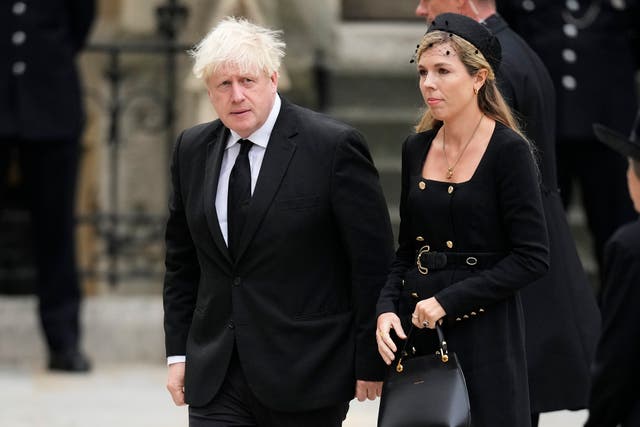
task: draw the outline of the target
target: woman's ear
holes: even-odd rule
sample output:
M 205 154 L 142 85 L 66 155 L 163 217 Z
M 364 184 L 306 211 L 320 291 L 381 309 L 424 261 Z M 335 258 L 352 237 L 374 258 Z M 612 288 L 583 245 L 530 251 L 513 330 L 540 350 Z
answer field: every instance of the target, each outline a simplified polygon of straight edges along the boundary
M 488 75 L 488 70 L 486 69 L 481 69 L 476 73 L 474 77 L 475 77 L 474 87 L 479 90 L 485 83 Z

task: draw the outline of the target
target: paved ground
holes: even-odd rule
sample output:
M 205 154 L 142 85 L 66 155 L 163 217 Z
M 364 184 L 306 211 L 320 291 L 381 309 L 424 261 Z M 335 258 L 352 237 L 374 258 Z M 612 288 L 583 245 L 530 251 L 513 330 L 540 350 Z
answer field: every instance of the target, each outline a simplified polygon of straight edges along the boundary
M 43 347 L 35 316 L 36 304 L 33 297 L 0 298 L 0 427 L 186 427 L 187 413 L 185 408 L 175 407 L 164 388 L 166 369 L 163 363 L 162 306 L 159 296 L 110 295 L 89 298 L 84 302 L 83 321 L 85 333 L 85 346 L 95 365 L 94 371 L 88 375 L 51 374 L 42 369 L 44 362 Z M 353 403 L 344 427 L 374 427 L 377 413 L 377 402 Z M 540 427 L 581 427 L 586 417 L 585 410 L 574 413 L 562 412 L 542 415 Z
M 40 369 L 12 368 L 0 368 L 0 426 L 17 427 L 186 427 L 186 409 L 175 407 L 164 389 L 165 371 L 164 366 L 146 365 L 99 366 L 89 375 L 74 375 L 50 374 Z M 377 402 L 353 403 L 344 427 L 375 427 Z M 585 411 L 571 413 L 566 411 L 542 415 L 540 427 L 577 427 L 582 425 L 586 416 Z

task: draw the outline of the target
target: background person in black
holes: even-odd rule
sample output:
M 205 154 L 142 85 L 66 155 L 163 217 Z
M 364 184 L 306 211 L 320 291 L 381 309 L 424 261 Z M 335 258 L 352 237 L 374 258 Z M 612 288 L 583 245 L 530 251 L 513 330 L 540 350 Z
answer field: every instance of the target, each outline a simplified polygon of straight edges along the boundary
M 496 11 L 495 0 L 421 0 L 416 9 L 416 15 L 425 17 L 428 23 L 440 12 L 457 12 L 486 25 L 501 43 L 502 59 L 497 75 L 497 83 L 503 96 L 515 113 L 524 132 L 535 146 L 539 166 L 543 206 L 549 234 L 550 266 L 546 275 L 521 290 L 525 318 L 527 361 L 533 426 L 538 425 L 538 413 L 566 409 L 586 408 L 589 388 L 590 369 L 600 329 L 599 313 L 592 289 L 579 258 L 557 187 L 555 148 L 555 92 L 550 76 L 539 57 Z
M 415 134 L 408 137 L 403 146 L 402 182 L 399 244 L 389 277 L 378 301 L 378 350 L 387 364 L 391 363 L 398 348 L 389 335 L 391 328 L 401 338 L 405 337 L 400 318 L 422 328 L 434 328 L 435 322 L 443 320 L 450 349 L 457 353 L 468 385 L 474 427 L 526 427 L 531 425 L 522 308 L 518 290 L 542 276 L 548 268 L 548 249 L 547 234 L 536 168 L 530 145 L 519 132 L 508 107 L 497 89 L 494 71 L 500 63 L 500 44 L 486 27 L 465 16 L 447 13 L 438 16 L 420 43 L 416 54 L 421 92 L 427 108 Z M 435 351 L 434 332 L 427 331 L 416 339 L 416 347 L 425 352 Z
M 37 289 L 40 319 L 48 347 L 50 369 L 68 371 L 87 371 L 90 364 L 80 349 L 79 307 L 81 298 L 75 262 L 74 218 L 76 179 L 80 149 L 79 140 L 84 122 L 80 83 L 75 61 L 76 56 L 85 43 L 94 15 L 94 2 L 89 0 L 16 0 L 2 2 L 0 9 L 0 128 L 0 208 L 7 177 L 7 170 L 13 153 L 17 153 L 22 185 L 31 214 L 34 233 L 34 248 L 37 270 Z
M 638 69 L 640 49 L 637 39 L 640 17 L 640 1 L 633 0 L 497 0 L 498 9 L 516 32 L 520 34 L 539 55 L 549 71 L 555 85 L 557 105 L 557 145 L 558 181 L 565 207 L 572 198 L 574 185 L 579 187 L 589 229 L 593 240 L 596 261 L 601 265 L 603 248 L 606 241 L 617 228 L 635 217 L 625 184 L 625 161 L 596 140 L 591 127 L 592 123 L 599 122 L 622 133 L 630 128 L 637 105 L 635 74 Z
M 635 427 L 640 425 L 640 395 L 638 391 L 640 380 L 640 369 L 638 365 L 640 358 L 640 317 L 638 307 L 640 303 L 640 221 L 636 220 L 617 230 L 605 245 L 604 258 L 602 308 L 603 331 L 598 346 L 594 369 L 593 383 L 589 405 L 589 417 L 584 427 Z M 628 189 L 636 212 L 640 214 L 640 109 L 637 114 L 634 127 L 629 138 L 599 125 L 595 126 L 597 138 L 619 153 L 628 158 L 627 179 Z

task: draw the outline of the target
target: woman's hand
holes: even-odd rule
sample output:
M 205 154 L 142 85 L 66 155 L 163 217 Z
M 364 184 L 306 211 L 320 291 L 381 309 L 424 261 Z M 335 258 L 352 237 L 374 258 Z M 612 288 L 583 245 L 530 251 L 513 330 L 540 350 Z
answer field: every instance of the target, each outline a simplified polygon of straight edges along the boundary
M 446 312 L 436 299 L 434 296 L 427 299 L 417 302 L 413 315 L 412 313 L 412 324 L 419 328 L 424 328 L 435 329 L 435 324 L 443 318 L 446 314 Z
M 393 329 L 398 337 L 402 339 L 407 339 L 406 335 L 403 330 L 400 319 L 395 313 L 389 312 L 380 315 L 377 320 L 376 339 L 379 353 L 387 365 L 391 364 L 395 357 L 394 354 L 397 350 L 396 346 L 390 335 L 391 328 Z

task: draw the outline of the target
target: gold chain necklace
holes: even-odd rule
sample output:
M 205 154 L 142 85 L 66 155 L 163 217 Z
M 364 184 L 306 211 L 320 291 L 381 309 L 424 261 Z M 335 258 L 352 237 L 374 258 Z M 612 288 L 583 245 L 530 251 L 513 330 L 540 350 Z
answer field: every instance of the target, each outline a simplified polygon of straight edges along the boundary
M 442 128 L 443 132 L 442 145 L 442 149 L 446 164 L 447 164 L 447 179 L 451 179 L 453 175 L 455 168 L 460 160 L 466 149 L 474 137 L 477 131 L 484 116 L 482 113 L 480 118 L 471 136 L 463 147 L 453 165 L 449 167 L 449 162 L 447 157 L 445 148 L 446 132 L 446 128 L 444 125 Z

